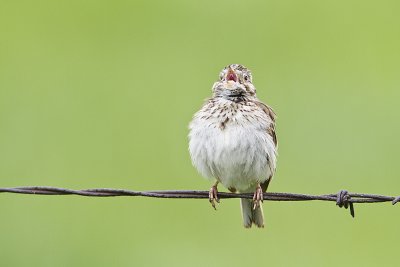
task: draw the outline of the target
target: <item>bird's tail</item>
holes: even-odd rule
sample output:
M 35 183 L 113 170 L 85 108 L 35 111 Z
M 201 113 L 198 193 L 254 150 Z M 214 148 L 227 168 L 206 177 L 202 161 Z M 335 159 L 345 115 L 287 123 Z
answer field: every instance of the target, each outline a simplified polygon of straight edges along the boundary
M 252 224 L 254 223 L 257 227 L 262 228 L 264 227 L 264 219 L 262 205 L 259 206 L 254 209 L 253 208 L 253 200 L 251 199 L 241 199 L 241 206 L 242 210 L 243 222 L 245 228 L 251 228 Z

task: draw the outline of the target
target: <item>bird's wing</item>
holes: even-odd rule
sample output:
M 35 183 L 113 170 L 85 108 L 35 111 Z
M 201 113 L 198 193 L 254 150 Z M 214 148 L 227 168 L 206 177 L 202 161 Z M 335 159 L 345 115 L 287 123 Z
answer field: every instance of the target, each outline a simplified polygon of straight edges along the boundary
M 276 115 L 272 108 L 261 102 L 256 102 L 257 106 L 259 107 L 270 117 L 272 122 L 267 130 L 268 134 L 273 138 L 273 140 L 276 147 L 278 143 L 275 130 L 275 125 Z
M 267 129 L 268 134 L 271 136 L 276 147 L 278 143 L 275 130 L 275 125 L 276 115 L 272 108 L 261 102 L 256 102 L 257 106 L 261 108 L 271 119 L 272 122 L 271 123 Z M 261 183 L 261 185 L 263 192 L 266 192 L 269 184 L 272 177 L 272 174 L 265 182 Z

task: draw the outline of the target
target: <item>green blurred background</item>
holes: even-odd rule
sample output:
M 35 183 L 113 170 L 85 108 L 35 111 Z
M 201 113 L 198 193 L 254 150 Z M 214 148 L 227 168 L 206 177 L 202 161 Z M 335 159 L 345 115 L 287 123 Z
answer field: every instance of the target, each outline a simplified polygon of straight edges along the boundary
M 209 190 L 210 183 L 201 177 L 191 165 L 187 147 L 188 122 L 208 96 L 221 68 L 230 63 L 244 64 L 252 70 L 259 98 L 272 106 L 278 115 L 277 128 L 279 147 L 278 171 L 270 187 L 270 191 L 319 194 L 336 192 L 341 189 L 357 192 L 400 195 L 399 166 L 400 32 L 399 1 L 296 1 L 244 1 L 230 0 L 182 1 L 12 1 L 2 0 L 0 6 L 0 187 L 46 185 L 78 189 L 104 187 L 138 190 L 187 189 Z M 0 257 L 2 266 L 334 266 L 396 266 L 400 231 L 398 227 L 400 208 L 385 204 L 356 205 L 356 219 L 330 202 L 265 202 L 266 229 L 243 230 L 238 200 L 223 200 L 216 213 L 206 200 L 167 200 L 136 198 L 89 198 L 73 196 L 35 196 L 0 194 L 1 221 Z

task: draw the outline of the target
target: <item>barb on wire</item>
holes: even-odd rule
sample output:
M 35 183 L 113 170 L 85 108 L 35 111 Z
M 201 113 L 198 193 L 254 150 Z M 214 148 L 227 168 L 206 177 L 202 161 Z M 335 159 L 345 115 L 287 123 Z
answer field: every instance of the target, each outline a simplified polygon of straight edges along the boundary
M 0 193 L 34 194 L 39 195 L 75 195 L 93 197 L 105 197 L 128 196 L 135 196 L 159 198 L 201 199 L 208 199 L 209 195 L 209 191 L 181 190 L 149 191 L 136 191 L 120 189 L 115 189 L 101 188 L 78 190 L 43 186 L 30 186 L 28 187 L 0 188 Z M 372 194 L 354 193 L 350 193 L 345 190 L 342 190 L 335 194 L 315 195 L 310 195 L 294 193 L 282 193 L 270 192 L 264 193 L 263 198 L 264 200 L 273 201 L 308 201 L 315 200 L 336 202 L 337 206 L 346 208 L 350 207 L 350 213 L 354 218 L 354 203 L 371 203 L 392 202 L 393 205 L 400 201 L 400 196 L 396 197 Z M 218 197 L 222 199 L 233 198 L 243 198 L 252 199 L 254 195 L 250 193 L 242 194 L 219 192 Z

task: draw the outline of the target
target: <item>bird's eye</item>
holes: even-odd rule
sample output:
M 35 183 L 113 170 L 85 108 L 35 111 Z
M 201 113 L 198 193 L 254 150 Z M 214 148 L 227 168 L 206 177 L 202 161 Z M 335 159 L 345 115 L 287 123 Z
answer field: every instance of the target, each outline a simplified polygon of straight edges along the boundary
M 245 81 L 249 81 L 250 79 L 248 75 L 244 75 L 244 79 Z

